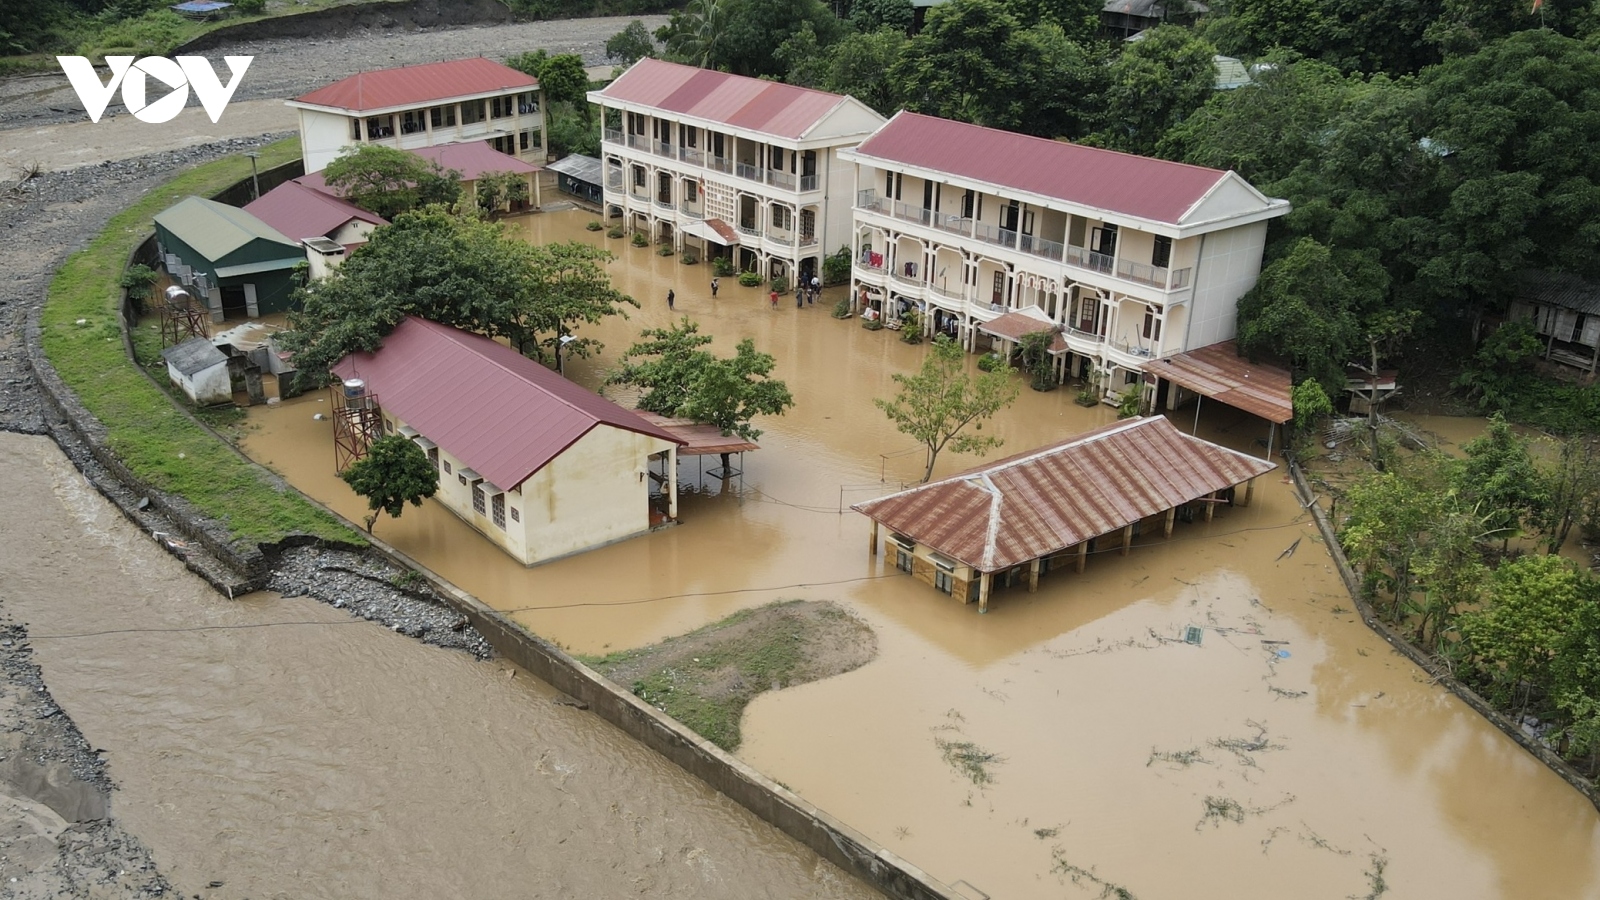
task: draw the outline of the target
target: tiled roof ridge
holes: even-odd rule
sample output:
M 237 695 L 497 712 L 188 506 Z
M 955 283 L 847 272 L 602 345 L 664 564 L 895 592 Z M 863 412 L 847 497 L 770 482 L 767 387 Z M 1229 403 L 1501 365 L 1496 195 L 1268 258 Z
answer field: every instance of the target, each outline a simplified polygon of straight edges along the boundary
M 497 356 L 484 353 L 472 345 L 466 338 L 481 338 L 500 345 L 487 336 L 452 327 L 416 316 L 407 316 L 427 325 L 432 330 L 464 349 L 474 353 L 498 369 L 539 390 L 596 424 L 602 421 L 599 417 L 575 404 L 563 395 L 505 364 Z M 536 365 L 542 365 L 530 358 L 521 357 Z M 631 412 L 622 407 L 617 407 L 625 412 Z M 574 382 L 573 387 L 581 389 Z M 508 351 L 512 348 L 502 347 Z
M 756 82 L 762 82 L 767 85 L 798 92 L 836 98 L 835 108 L 845 100 L 850 99 L 850 95 L 778 81 L 770 81 L 760 78 L 690 65 L 652 57 L 645 57 L 638 61 L 641 63 L 648 62 L 653 65 L 665 66 L 713 73 L 728 78 Z

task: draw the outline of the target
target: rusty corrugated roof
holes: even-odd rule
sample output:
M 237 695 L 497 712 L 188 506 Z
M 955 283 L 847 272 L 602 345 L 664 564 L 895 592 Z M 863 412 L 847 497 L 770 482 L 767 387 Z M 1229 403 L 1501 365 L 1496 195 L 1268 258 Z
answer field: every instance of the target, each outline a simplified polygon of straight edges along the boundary
M 840 104 L 853 101 L 842 95 L 687 66 L 651 58 L 641 59 L 598 94 L 606 98 L 648 106 L 678 114 L 789 139 L 801 139 Z
M 1546 270 L 1524 270 L 1516 274 L 1515 281 L 1518 298 L 1531 302 L 1573 310 L 1589 315 L 1600 314 L 1600 285 L 1573 274 Z
M 1148 374 L 1171 381 L 1185 388 L 1275 423 L 1282 424 L 1293 418 L 1290 372 L 1277 367 L 1253 363 L 1237 354 L 1235 341 L 1225 341 L 1163 359 L 1146 362 L 1142 368 Z
M 511 88 L 537 89 L 537 79 L 497 62 L 481 57 L 470 58 L 359 73 L 295 98 L 297 103 L 356 112 L 366 112 L 430 104 L 445 100 L 487 94 Z
M 648 422 L 684 441 L 678 452 L 679 457 L 739 453 L 760 449 L 759 445 L 736 435 L 723 435 L 717 426 L 698 423 L 688 419 L 674 418 L 639 410 L 637 414 Z
M 978 326 L 979 330 L 988 334 L 1013 341 L 1019 341 L 1023 335 L 1041 332 L 1060 333 L 1060 326 L 1047 318 L 1043 312 L 1036 307 L 1027 308 L 1006 313 Z
M 575 384 L 512 349 L 482 336 L 408 315 L 375 352 L 347 355 L 332 368 L 340 379 L 361 378 L 380 398 L 380 404 L 493 484 L 508 489 L 519 485 L 600 423 L 682 445 L 683 440 L 644 420 L 638 415 Z
M 1058 443 L 903 492 L 851 506 L 894 532 L 902 533 L 944 555 L 983 572 L 1000 571 L 1119 530 L 1142 519 L 1246 481 L 1276 468 L 1275 464 L 1181 433 L 1170 421 L 1160 416 L 1120 421 Z
M 854 151 L 868 163 L 877 160 L 930 170 L 1111 212 L 1176 225 L 1181 224 L 1186 213 L 1231 174 L 1224 171 L 1036 137 L 902 111 L 864 142 Z

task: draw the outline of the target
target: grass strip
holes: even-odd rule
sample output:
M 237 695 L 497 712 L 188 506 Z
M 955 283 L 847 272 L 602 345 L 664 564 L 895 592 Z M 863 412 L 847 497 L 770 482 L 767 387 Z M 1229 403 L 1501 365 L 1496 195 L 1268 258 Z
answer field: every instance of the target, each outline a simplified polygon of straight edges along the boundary
M 211 195 L 251 174 L 249 159 L 238 154 L 201 165 L 152 190 L 110 220 L 88 247 L 71 255 L 52 279 L 41 318 L 43 351 L 55 369 L 88 410 L 106 427 L 108 446 L 137 477 L 158 490 L 184 497 L 208 517 L 224 524 L 235 541 L 272 544 L 297 533 L 360 545 L 364 539 L 291 489 L 281 489 L 181 411 L 168 396 L 149 382 L 123 351 L 119 327 L 120 278 L 129 253 L 151 233 L 153 216 L 187 195 Z M 261 148 L 260 165 L 266 169 L 292 160 L 300 153 L 297 140 L 287 139 Z

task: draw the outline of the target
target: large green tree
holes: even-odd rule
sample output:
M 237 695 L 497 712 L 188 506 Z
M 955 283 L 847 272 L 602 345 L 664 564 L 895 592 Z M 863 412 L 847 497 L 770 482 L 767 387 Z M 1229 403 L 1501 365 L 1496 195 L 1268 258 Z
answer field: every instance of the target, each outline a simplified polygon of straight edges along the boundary
M 542 360 L 551 356 L 562 335 L 576 338 L 565 345 L 564 353 L 584 356 L 600 347 L 594 339 L 573 335 L 579 325 L 596 323 L 637 302 L 613 288 L 603 267 L 612 255 L 590 245 L 576 242 L 534 246 L 504 232 L 498 224 L 449 213 L 437 207 L 398 216 L 392 225 L 378 230 L 331 277 L 302 289 L 283 341 L 294 356 L 300 384 L 319 384 L 332 364 L 349 352 L 374 350 L 402 318 L 412 315 L 506 340 L 523 352 Z
M 1214 59 L 1216 48 L 1189 29 L 1169 24 L 1145 31 L 1142 40 L 1129 44 L 1110 66 L 1103 102 L 1104 124 L 1097 138 L 1111 148 L 1147 155 L 1153 154 L 1165 134 L 1201 107 L 1215 90 L 1216 70 Z
M 364 144 L 341 153 L 322 170 L 324 182 L 342 197 L 385 218 L 392 218 L 404 212 L 433 203 L 450 204 L 458 200 L 460 189 L 460 172 L 444 170 L 437 164 L 402 150 L 378 144 Z
M 380 512 L 385 512 L 392 518 L 400 518 L 406 503 L 419 507 L 423 500 L 434 495 L 438 486 L 438 472 L 420 447 L 409 439 L 399 435 L 387 435 L 373 442 L 365 455 L 349 465 L 339 476 L 358 494 L 367 499 L 371 513 L 364 518 L 364 525 L 370 535 Z
M 634 19 L 619 33 L 606 41 L 605 50 L 607 59 L 616 61 L 623 66 L 629 66 L 643 58 L 656 56 L 659 51 L 655 41 L 650 32 L 641 20 Z
M 1239 349 L 1252 358 L 1279 357 L 1290 362 L 1296 378 L 1308 376 L 1317 379 L 1329 394 L 1336 395 L 1345 387 L 1344 367 L 1360 343 L 1359 311 L 1371 302 L 1337 265 L 1331 249 L 1310 238 L 1302 238 L 1281 258 L 1264 268 L 1255 286 L 1238 303 Z
M 900 432 L 912 437 L 926 449 L 926 466 L 922 481 L 931 479 L 938 455 L 946 448 L 958 453 L 981 453 L 999 447 L 1004 442 L 998 436 L 968 433 L 967 429 L 980 430 L 984 422 L 1015 401 L 1021 390 L 1007 369 L 974 374 L 968 371 L 966 355 L 961 346 L 942 334 L 935 338 L 920 370 L 914 374 L 895 373 L 891 376 L 900 389 L 893 399 L 874 398 L 873 402 L 886 414 Z
M 1013 35 L 1020 27 L 1015 17 L 997 0 L 952 0 L 929 10 L 925 27 L 905 48 L 889 74 L 912 111 L 994 127 L 1004 127 L 1010 123 L 1016 87 L 1016 61 L 1011 52 Z

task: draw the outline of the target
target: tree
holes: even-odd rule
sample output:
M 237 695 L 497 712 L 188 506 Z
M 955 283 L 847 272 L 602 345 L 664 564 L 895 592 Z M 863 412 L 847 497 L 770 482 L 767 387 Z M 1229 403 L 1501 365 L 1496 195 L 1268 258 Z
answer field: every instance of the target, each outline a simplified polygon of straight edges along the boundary
M 825 90 L 854 97 L 886 116 L 891 115 L 903 105 L 902 98 L 889 73 L 907 43 L 905 33 L 889 28 L 883 28 L 875 31 L 848 35 L 828 49 L 828 64 L 821 87 Z
M 704 68 L 713 68 L 722 57 L 724 37 L 730 16 L 730 10 L 738 0 L 690 0 L 683 9 L 673 11 L 668 23 L 657 30 L 654 36 L 664 44 L 667 57 L 675 61 Z
M 1332 250 L 1311 238 L 1300 238 L 1285 256 L 1263 269 L 1255 286 L 1238 301 L 1239 350 L 1253 359 L 1274 355 L 1290 362 L 1296 378 L 1313 377 L 1330 395 L 1342 390 L 1345 382 L 1344 365 L 1360 340 L 1357 311 L 1369 302 L 1335 263 Z
M 893 400 L 874 398 L 874 404 L 883 410 L 899 431 L 920 442 L 928 451 L 923 483 L 931 479 L 937 457 L 946 447 L 957 453 L 980 453 L 999 447 L 1004 441 L 993 435 L 982 436 L 963 433 L 970 424 L 977 431 L 987 419 L 1016 400 L 1021 390 L 1005 369 L 974 375 L 966 371 L 965 354 L 961 346 L 942 334 L 935 338 L 919 372 L 913 375 L 896 373 L 891 376 L 901 389 Z
M 436 207 L 400 215 L 390 226 L 380 229 L 327 279 L 298 291 L 284 344 L 294 355 L 300 386 L 320 383 L 333 363 L 352 351 L 371 351 L 408 314 L 506 340 L 524 353 L 544 360 L 562 336 L 572 337 L 577 325 L 598 322 L 637 302 L 613 288 L 602 266 L 613 257 L 606 251 L 577 242 L 532 246 L 507 234 L 496 224 L 470 217 L 456 216 Z M 593 339 L 578 337 L 566 344 L 564 352 L 584 356 L 600 347 Z
M 1464 460 L 1458 474 L 1463 495 L 1468 501 L 1478 504 L 1479 512 L 1505 543 L 1535 521 L 1538 513 L 1546 507 L 1548 499 L 1544 491 L 1545 483 L 1535 465 L 1526 439 L 1516 434 L 1501 414 L 1491 416 L 1486 433 L 1462 446 Z
M 1591 579 L 1570 561 L 1555 555 L 1530 555 L 1504 563 L 1492 574 L 1485 608 L 1463 614 L 1458 625 L 1472 657 L 1492 687 L 1491 697 L 1502 706 L 1525 706 L 1532 692 L 1548 690 L 1552 681 L 1551 667 L 1592 588 Z
M 1467 399 L 1477 399 L 1480 408 L 1504 412 L 1515 401 L 1515 388 L 1519 379 L 1528 369 L 1527 362 L 1539 356 L 1542 347 L 1532 322 L 1527 320 L 1513 320 L 1502 324 L 1485 338 L 1452 386 L 1465 391 Z
M 548 103 L 570 103 L 574 109 L 586 114 L 589 107 L 587 96 L 590 82 L 581 57 L 575 54 L 560 54 L 548 58 L 541 67 L 536 76 Z
M 954 0 L 930 8 L 924 30 L 908 43 L 889 73 L 898 93 L 905 98 L 907 108 L 916 112 L 1001 128 L 1010 120 L 1015 83 L 1014 59 L 1010 52 L 1013 33 L 1019 29 L 1017 19 L 996 0 Z
M 459 196 L 460 172 L 448 171 L 409 152 L 378 144 L 364 144 L 342 153 L 327 165 L 322 174 L 327 185 L 335 189 L 340 196 L 385 218 L 393 218 L 401 213 L 433 203 L 453 204 Z
M 795 403 L 784 382 L 769 377 L 776 363 L 771 355 L 757 351 L 751 339 L 740 341 L 732 358 L 720 358 L 706 349 L 714 338 L 699 331 L 699 325 L 686 317 L 665 329 L 645 329 L 642 338 L 623 355 L 621 368 L 608 378 L 608 383 L 630 385 L 643 390 L 636 406 L 644 410 L 716 426 L 724 436 L 737 435 L 752 442 L 763 433 L 751 424 L 756 415 L 780 415 Z M 729 467 L 729 454 L 722 454 L 723 468 Z
M 780 77 L 787 68 L 776 56 L 775 50 L 793 35 L 809 25 L 821 46 L 829 46 L 843 36 L 846 26 L 819 0 L 732 0 L 724 30 L 712 61 L 718 67 L 737 74 L 755 77 Z
M 1556 554 L 1564 544 L 1575 521 L 1590 521 L 1600 507 L 1600 455 L 1592 438 L 1586 435 L 1570 436 L 1562 442 L 1559 454 L 1554 464 L 1540 472 L 1544 502 L 1533 509 L 1534 521 L 1544 534 L 1547 554 Z
M 1011 106 L 1005 124 L 1008 129 L 1047 138 L 1083 138 L 1091 131 L 1099 114 L 1099 99 L 1106 88 L 1105 68 L 1053 22 L 1044 22 L 1015 32 L 1010 50 L 1016 64 L 1016 81 Z
M 1109 83 L 1104 96 L 1104 126 L 1096 137 L 1108 147 L 1150 156 L 1166 133 L 1200 108 L 1215 91 L 1216 71 L 1214 58 L 1217 49 L 1188 29 L 1168 24 L 1143 32 L 1143 39 L 1127 46 L 1109 69 Z
M 854 0 L 850 10 L 849 20 L 855 31 L 864 34 L 887 28 L 903 34 L 909 33 L 914 21 L 914 7 L 910 0 Z
M 1096 39 L 1100 24 L 1100 15 L 1105 4 L 1100 0 L 1004 0 L 1006 7 L 1024 28 L 1031 28 L 1038 25 L 1050 25 L 1061 30 L 1069 40 L 1082 44 Z
M 479 208 L 486 214 L 491 215 L 497 214 L 508 205 L 527 200 L 529 196 L 526 178 L 518 173 L 506 172 L 484 172 L 474 183 L 475 199 Z
M 420 507 L 423 500 L 434 495 L 438 487 L 438 472 L 421 448 L 411 440 L 399 435 L 387 435 L 373 442 L 365 455 L 348 466 L 339 476 L 358 494 L 367 499 L 370 512 L 363 520 L 368 534 L 372 533 L 379 511 L 386 512 L 392 518 L 399 518 L 407 502 Z
M 1302 450 L 1314 433 L 1314 429 L 1318 420 L 1334 413 L 1335 409 L 1332 401 L 1320 382 L 1313 378 L 1306 378 L 1293 386 L 1291 392 L 1294 438 Z
M 658 50 L 655 41 L 642 21 L 635 19 L 628 26 L 605 43 L 606 59 L 617 61 L 621 66 L 631 66 L 641 58 L 656 57 Z

